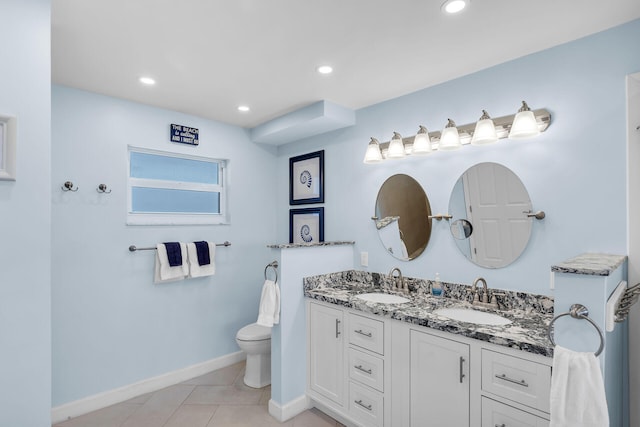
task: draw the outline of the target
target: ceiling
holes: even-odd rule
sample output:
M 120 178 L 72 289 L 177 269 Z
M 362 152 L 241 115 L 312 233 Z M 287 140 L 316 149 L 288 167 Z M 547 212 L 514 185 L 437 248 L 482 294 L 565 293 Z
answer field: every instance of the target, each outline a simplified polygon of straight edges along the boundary
M 351 109 L 357 109 L 421 89 L 615 26 L 640 17 L 640 0 L 473 0 L 463 13 L 448 17 L 440 11 L 441 0 L 52 0 L 52 79 L 55 83 L 113 96 L 250 128 L 323 99 Z M 321 76 L 315 69 L 322 64 L 333 65 L 334 73 Z M 142 76 L 151 76 L 158 82 L 153 86 L 144 86 L 137 80 Z M 241 113 L 236 109 L 240 104 L 249 106 L 252 111 Z

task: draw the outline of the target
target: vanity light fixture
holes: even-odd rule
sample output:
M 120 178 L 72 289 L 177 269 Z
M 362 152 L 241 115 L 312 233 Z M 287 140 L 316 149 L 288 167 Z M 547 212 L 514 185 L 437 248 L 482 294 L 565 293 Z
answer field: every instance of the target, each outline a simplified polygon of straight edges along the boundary
M 333 68 L 331 66 L 327 65 L 323 65 L 318 67 L 317 68 L 317 72 L 321 74 L 330 74 L 333 72 Z
M 388 147 L 387 158 L 393 159 L 397 159 L 402 158 L 406 156 L 405 150 L 405 146 L 403 142 L 402 137 L 398 132 L 394 132 L 391 140 Z
M 432 149 L 430 137 L 428 131 L 424 126 L 420 125 L 419 130 L 414 139 L 412 150 L 412 155 L 426 155 L 432 153 Z
M 442 132 L 438 131 L 428 132 L 425 126 L 420 126 L 417 134 L 406 138 L 395 132 L 391 141 L 380 143 L 376 138 L 372 137 L 365 156 L 364 163 L 379 163 L 388 158 L 402 158 L 408 155 L 423 155 L 442 150 L 455 150 L 466 144 L 481 145 L 486 145 L 497 140 L 506 138 L 513 139 L 522 139 L 534 136 L 546 130 L 550 124 L 551 116 L 548 110 L 544 109 L 531 110 L 523 100 L 522 105 L 517 114 L 491 118 L 485 110 L 477 123 L 473 123 L 457 126 L 453 120 L 449 119 L 446 127 Z
M 241 105 L 237 107 L 237 110 L 241 112 L 249 112 L 251 108 L 245 105 Z
M 375 138 L 371 136 L 371 140 L 368 145 L 367 148 L 364 160 L 363 162 L 366 164 L 370 164 L 382 162 L 383 160 L 379 141 Z
M 522 100 L 522 107 L 520 108 L 515 116 L 509 135 L 509 139 L 523 139 L 539 135 L 540 131 L 534 114 L 530 109 L 526 102 Z
M 480 118 L 476 124 L 474 132 L 471 141 L 471 145 L 478 145 L 494 143 L 498 140 L 498 136 L 496 131 L 495 126 L 493 121 L 485 110 L 482 110 L 483 114 Z
M 439 150 L 456 150 L 461 148 L 461 143 L 459 134 L 458 130 L 454 121 L 448 118 L 448 122 L 443 131 L 440 140 L 439 146 Z

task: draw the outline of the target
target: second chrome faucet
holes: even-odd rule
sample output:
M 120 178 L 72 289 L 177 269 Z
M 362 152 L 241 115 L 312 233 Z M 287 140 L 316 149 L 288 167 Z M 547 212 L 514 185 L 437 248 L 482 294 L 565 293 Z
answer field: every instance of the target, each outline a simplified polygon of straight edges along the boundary
M 392 290 L 396 290 L 405 293 L 409 293 L 408 285 L 404 279 L 401 271 L 398 267 L 394 267 L 389 273 L 389 277 L 392 281 Z M 395 272 L 398 275 L 394 275 Z

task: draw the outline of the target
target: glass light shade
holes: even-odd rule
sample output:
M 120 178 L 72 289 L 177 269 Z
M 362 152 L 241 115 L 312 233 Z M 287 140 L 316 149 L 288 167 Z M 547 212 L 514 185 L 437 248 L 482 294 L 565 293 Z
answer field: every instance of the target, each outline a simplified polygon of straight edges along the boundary
M 387 158 L 394 159 L 402 158 L 406 156 L 404 143 L 402 142 L 402 137 L 399 133 L 395 132 L 389 144 L 387 155 Z
M 432 153 L 432 150 L 430 138 L 428 132 L 426 128 L 420 125 L 420 130 L 416 135 L 414 139 L 412 154 L 417 155 L 426 155 Z
M 467 5 L 465 0 L 448 0 L 442 5 L 442 9 L 447 13 L 450 14 L 454 14 L 462 11 L 466 6 Z
M 363 162 L 366 164 L 370 164 L 382 162 L 383 158 L 381 152 L 379 143 L 377 139 L 372 137 L 367 147 L 366 153 Z
M 515 116 L 509 135 L 509 139 L 521 139 L 533 137 L 539 135 L 540 131 L 534 113 L 529 108 L 525 101 L 522 101 L 522 106 Z
M 440 150 L 455 150 L 460 148 L 461 146 L 458 130 L 453 121 L 450 118 L 447 125 L 442 132 L 438 148 Z
M 471 145 L 477 145 L 490 144 L 495 142 L 499 139 L 493 121 L 489 116 L 487 112 L 483 110 L 483 114 L 476 124 L 474 132 L 471 141 Z

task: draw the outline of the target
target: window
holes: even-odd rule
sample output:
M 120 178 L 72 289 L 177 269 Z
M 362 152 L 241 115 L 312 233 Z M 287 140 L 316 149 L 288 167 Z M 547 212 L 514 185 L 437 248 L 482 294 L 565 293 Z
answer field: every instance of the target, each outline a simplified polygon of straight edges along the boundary
M 226 199 L 226 191 L 224 181 L 227 161 L 144 149 L 129 146 L 128 213 L 127 224 L 138 225 L 180 225 L 203 224 L 222 224 L 227 222 Z

